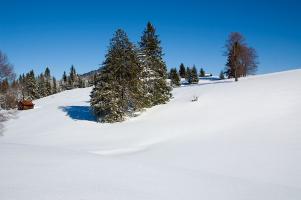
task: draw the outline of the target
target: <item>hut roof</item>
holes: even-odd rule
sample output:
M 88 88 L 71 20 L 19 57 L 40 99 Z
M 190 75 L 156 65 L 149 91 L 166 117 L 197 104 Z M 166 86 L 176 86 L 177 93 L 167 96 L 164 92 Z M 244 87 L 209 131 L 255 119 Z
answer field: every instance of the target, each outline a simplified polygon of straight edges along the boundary
M 19 102 L 24 106 L 33 106 L 34 105 L 31 100 L 23 100 Z

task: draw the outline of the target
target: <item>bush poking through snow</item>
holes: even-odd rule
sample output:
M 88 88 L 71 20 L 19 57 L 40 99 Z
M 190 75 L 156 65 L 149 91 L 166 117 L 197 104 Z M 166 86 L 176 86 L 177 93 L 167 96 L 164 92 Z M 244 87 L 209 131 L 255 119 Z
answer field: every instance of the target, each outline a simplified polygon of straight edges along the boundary
M 198 96 L 193 96 L 192 100 L 190 101 L 194 102 L 198 101 Z

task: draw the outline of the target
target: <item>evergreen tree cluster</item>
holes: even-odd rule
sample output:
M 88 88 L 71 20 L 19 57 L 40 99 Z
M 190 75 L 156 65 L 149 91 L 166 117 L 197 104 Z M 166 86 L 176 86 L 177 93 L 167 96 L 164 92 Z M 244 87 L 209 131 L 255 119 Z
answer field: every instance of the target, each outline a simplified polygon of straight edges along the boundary
M 17 101 L 24 99 L 29 100 L 33 100 L 45 97 L 59 92 L 68 89 L 79 88 L 83 88 L 87 86 L 86 81 L 82 77 L 77 74 L 74 66 L 71 66 L 69 75 L 67 76 L 65 71 L 63 75 L 62 80 L 57 81 L 55 77 L 52 76 L 49 68 L 47 66 L 43 73 L 36 75 L 34 71 L 32 70 L 25 74 L 21 74 L 16 80 L 14 75 L 12 66 L 8 62 L 6 56 L 0 52 L 0 109 L 8 109 L 17 107 Z
M 201 77 L 205 77 L 205 72 L 203 68 L 202 69 L 201 67 L 199 76 Z
M 133 116 L 144 108 L 166 103 L 171 97 L 171 89 L 167 83 L 167 71 L 165 62 L 163 60 L 162 46 L 154 27 L 151 23 L 148 23 L 146 28 L 143 33 L 138 47 L 133 44 L 129 39 L 127 35 L 123 30 L 119 29 L 115 32 L 114 36 L 111 40 L 109 48 L 100 71 L 95 78 L 95 84 L 91 94 L 91 107 L 97 118 L 101 122 L 115 122 L 122 121 L 129 116 Z
M 181 63 L 179 69 L 179 74 L 181 78 L 186 78 L 186 71 L 185 67 L 183 63 Z
M 197 84 L 199 80 L 199 78 L 196 66 L 194 64 L 192 68 L 188 67 L 186 67 L 186 70 L 184 64 L 182 64 L 180 65 L 179 74 L 182 74 L 181 78 L 182 77 L 183 79 L 184 77 L 187 82 L 187 84 Z
M 219 77 L 221 80 L 225 79 L 224 72 L 225 71 L 221 71 L 219 75 Z
M 178 82 L 177 78 L 178 79 L 179 77 L 179 83 L 180 81 L 180 79 L 183 78 L 186 80 L 187 84 L 197 84 L 199 80 L 199 77 L 196 66 L 194 64 L 192 68 L 188 67 L 185 67 L 185 66 L 182 62 L 179 67 L 179 69 L 178 74 L 176 68 L 170 70 L 170 75 L 171 83 L 172 84 L 177 86 L 177 84 L 173 84 L 173 82 L 176 83 Z M 176 78 L 176 73 L 179 76 L 177 77 Z M 173 75 L 172 77 L 171 75 L 172 73 Z
M 0 81 L 0 108 L 7 109 L 16 107 L 18 101 L 24 99 L 29 100 L 33 100 L 41 98 L 69 89 L 78 88 L 82 88 L 86 87 L 86 83 L 76 72 L 76 71 L 73 65 L 70 70 L 69 76 L 64 72 L 62 79 L 63 80 L 57 81 L 55 77 L 51 76 L 50 70 L 47 66 L 44 72 L 38 75 L 32 70 L 25 74 L 20 75 L 17 79 L 7 77 Z
M 62 76 L 62 78 L 60 82 L 60 86 L 61 90 L 68 90 L 76 88 L 83 88 L 87 87 L 87 85 L 85 81 L 81 76 L 77 74 L 75 67 L 72 65 L 70 69 L 69 75 L 68 76 L 64 70 L 64 72 Z
M 181 79 L 179 73 L 178 73 L 176 68 L 171 68 L 169 73 L 170 85 L 173 87 L 177 87 L 181 85 Z
M 33 70 L 25 74 L 20 75 L 16 83 L 21 94 L 21 98 L 25 99 L 29 99 L 32 100 L 42 98 L 56 93 L 60 91 L 58 90 L 57 86 L 57 82 L 55 78 L 51 76 L 50 70 L 47 66 L 44 73 L 42 73 L 37 76 L 35 74 Z
M 197 84 L 199 82 L 199 78 L 197 70 L 195 65 L 194 65 L 191 70 L 191 73 L 189 79 L 190 80 L 192 84 Z
M 32 100 L 42 98 L 62 91 L 77 88 L 82 88 L 86 87 L 85 81 L 77 74 L 74 66 L 72 65 L 70 69 L 70 74 L 67 76 L 65 71 L 61 80 L 57 81 L 55 77 L 51 76 L 50 70 L 47 66 L 44 72 L 36 76 L 33 70 L 25 74 L 20 75 L 16 83 L 20 94 L 18 99 L 28 99 Z

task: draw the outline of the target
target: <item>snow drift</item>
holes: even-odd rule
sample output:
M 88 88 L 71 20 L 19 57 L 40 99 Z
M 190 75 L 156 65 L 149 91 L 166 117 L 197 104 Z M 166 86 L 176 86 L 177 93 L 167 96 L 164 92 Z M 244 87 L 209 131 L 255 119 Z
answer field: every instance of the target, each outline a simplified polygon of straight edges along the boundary
M 184 86 L 173 90 L 174 98 L 167 104 L 154 107 L 136 117 L 121 123 L 109 124 L 96 123 L 94 116 L 90 113 L 89 100 L 90 88 L 67 91 L 35 101 L 36 109 L 16 113 L 18 115 L 5 123 L 3 134 L 0 138 L 0 200 L 19 199 L 25 200 L 40 199 L 50 200 L 59 199 L 145 199 L 211 199 L 217 200 L 224 199 L 255 199 L 253 200 L 301 199 L 301 69 L 279 73 L 243 78 L 237 83 L 230 80 L 221 81 L 201 80 L 198 85 Z M 191 101 L 194 97 L 198 97 L 198 101 Z

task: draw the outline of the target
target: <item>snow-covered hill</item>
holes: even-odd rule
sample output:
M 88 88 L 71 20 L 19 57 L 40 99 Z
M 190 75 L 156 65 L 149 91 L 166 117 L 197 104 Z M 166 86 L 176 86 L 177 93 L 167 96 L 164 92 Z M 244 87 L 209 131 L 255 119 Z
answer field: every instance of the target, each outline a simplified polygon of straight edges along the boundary
M 64 92 L 35 101 L 36 109 L 16 113 L 16 117 L 6 122 L 3 136 L 0 136 L 0 200 L 56 200 L 60 199 L 85 200 L 103 199 L 154 200 L 180 199 L 235 200 L 250 199 L 254 200 L 301 199 L 301 70 L 284 72 L 245 78 L 236 83 L 230 80 L 220 81 L 202 80 L 199 85 L 184 86 L 173 91 L 174 98 L 167 104 L 152 108 L 138 116 L 121 123 L 111 124 L 97 124 L 89 111 L 89 95 L 91 88 L 73 90 Z M 198 96 L 198 101 L 192 102 L 193 97 Z

